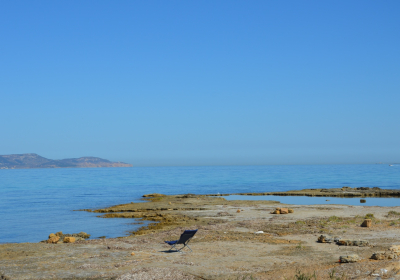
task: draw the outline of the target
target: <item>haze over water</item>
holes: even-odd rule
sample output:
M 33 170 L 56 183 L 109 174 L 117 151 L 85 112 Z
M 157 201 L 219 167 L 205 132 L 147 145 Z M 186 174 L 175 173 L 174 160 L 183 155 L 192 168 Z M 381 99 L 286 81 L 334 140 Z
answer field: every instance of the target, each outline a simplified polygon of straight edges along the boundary
M 83 231 L 91 234 L 93 238 L 104 236 L 111 237 L 124 236 L 127 230 L 133 230 L 141 225 L 132 225 L 135 219 L 106 219 L 96 218 L 97 214 L 71 210 L 100 208 L 113 205 L 139 201 L 142 195 L 148 193 L 179 194 L 190 193 L 201 194 L 282 191 L 309 188 L 330 188 L 347 186 L 354 187 L 378 187 L 388 189 L 400 189 L 400 165 L 391 166 L 375 164 L 373 165 L 278 165 L 256 166 L 210 166 L 188 167 L 144 167 L 122 168 L 40 169 L 0 170 L 0 242 L 36 242 L 46 239 L 51 232 L 62 231 L 66 233 L 73 233 Z

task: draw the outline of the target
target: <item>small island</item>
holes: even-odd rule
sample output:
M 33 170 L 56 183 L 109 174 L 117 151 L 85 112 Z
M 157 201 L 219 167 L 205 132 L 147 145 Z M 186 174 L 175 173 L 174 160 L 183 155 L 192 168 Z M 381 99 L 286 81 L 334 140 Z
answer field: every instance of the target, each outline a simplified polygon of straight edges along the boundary
M 132 165 L 127 163 L 119 162 L 112 162 L 108 160 L 96 157 L 85 157 L 64 159 L 58 160 L 54 160 L 46 158 L 34 153 L 25 153 L 27 154 L 22 154 L 0 155 L 0 169 L 21 169 L 44 168 L 80 168 L 115 167 L 132 167 Z

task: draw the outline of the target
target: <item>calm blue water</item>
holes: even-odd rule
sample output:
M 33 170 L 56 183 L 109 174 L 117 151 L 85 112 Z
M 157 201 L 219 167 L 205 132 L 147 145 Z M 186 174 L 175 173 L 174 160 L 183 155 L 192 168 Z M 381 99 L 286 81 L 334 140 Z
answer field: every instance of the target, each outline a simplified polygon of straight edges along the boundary
M 50 169 L 0 170 L 0 242 L 35 242 L 46 239 L 49 233 L 59 231 L 70 233 L 85 231 L 95 238 L 101 236 L 113 237 L 125 235 L 127 230 L 134 230 L 139 225 L 132 225 L 135 219 L 108 219 L 96 218 L 96 214 L 72 210 L 88 208 L 93 209 L 139 200 L 143 194 L 155 192 L 169 194 L 193 193 L 198 194 L 250 192 L 281 191 L 309 188 L 327 188 L 347 186 L 354 187 L 379 187 L 389 189 L 400 189 L 400 165 L 391 166 L 385 165 L 279 165 L 277 166 L 221 166 L 199 167 L 144 167 L 122 168 Z

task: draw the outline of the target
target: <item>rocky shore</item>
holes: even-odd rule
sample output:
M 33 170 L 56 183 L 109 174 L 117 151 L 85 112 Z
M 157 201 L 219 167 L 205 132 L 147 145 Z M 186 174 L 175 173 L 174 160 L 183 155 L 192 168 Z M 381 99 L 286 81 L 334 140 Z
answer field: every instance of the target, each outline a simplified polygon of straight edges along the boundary
M 378 187 L 368 188 L 370 187 L 361 187 L 353 188 L 345 186 L 341 188 L 333 188 L 325 189 L 327 188 L 317 189 L 309 189 L 297 190 L 282 192 L 274 192 L 252 193 L 245 193 L 223 194 L 212 194 L 212 196 L 244 195 L 267 196 L 269 195 L 280 196 L 295 196 L 328 197 L 400 197 L 400 190 L 392 190 L 382 189 Z
M 285 205 L 275 201 L 228 201 L 222 195 L 210 196 L 188 194 L 168 196 L 157 193 L 144 196 L 145 203 L 128 203 L 102 209 L 84 210 L 97 213 L 102 218 L 140 218 L 151 223 L 125 237 L 109 239 L 90 239 L 59 233 L 44 238 L 60 237 L 65 241 L 34 243 L 0 244 L 0 279 L 211 279 L 309 279 L 314 273 L 317 279 L 400 279 L 400 266 L 398 260 L 400 256 L 400 207 L 347 206 L 343 205 Z M 357 196 L 398 197 L 397 192 L 378 189 L 354 189 L 346 188 L 328 190 L 316 189 L 288 192 L 281 195 Z M 170 252 L 165 240 L 176 240 L 185 229 L 199 229 L 190 244 L 193 252 L 187 250 L 182 253 Z M 261 195 L 280 195 L 275 192 Z

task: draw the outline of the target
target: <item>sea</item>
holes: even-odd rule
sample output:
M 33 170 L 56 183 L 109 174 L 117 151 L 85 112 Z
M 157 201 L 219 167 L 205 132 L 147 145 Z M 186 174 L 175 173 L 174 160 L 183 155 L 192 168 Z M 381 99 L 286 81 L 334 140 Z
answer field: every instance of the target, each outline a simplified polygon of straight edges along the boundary
M 100 218 L 97 213 L 75 210 L 102 208 L 132 202 L 144 202 L 141 199 L 144 194 L 154 193 L 171 194 L 215 194 L 297 190 L 308 188 L 337 188 L 345 186 L 354 187 L 379 187 L 385 189 L 400 189 L 400 164 L 365 164 L 363 165 L 280 165 L 246 166 L 148 167 L 114 168 L 19 169 L 0 169 L 0 243 L 10 243 L 37 242 L 47 239 L 48 235 L 60 231 L 67 233 L 85 232 L 91 234 L 91 238 L 126 236 L 129 232 L 147 224 L 135 219 L 110 219 Z M 360 204 L 360 199 L 344 199 L 297 197 L 245 196 L 231 196 L 226 199 L 258 199 L 277 200 L 283 203 L 298 204 L 341 204 L 387 206 L 400 206 L 400 199 L 395 198 L 367 199 L 367 204 Z

